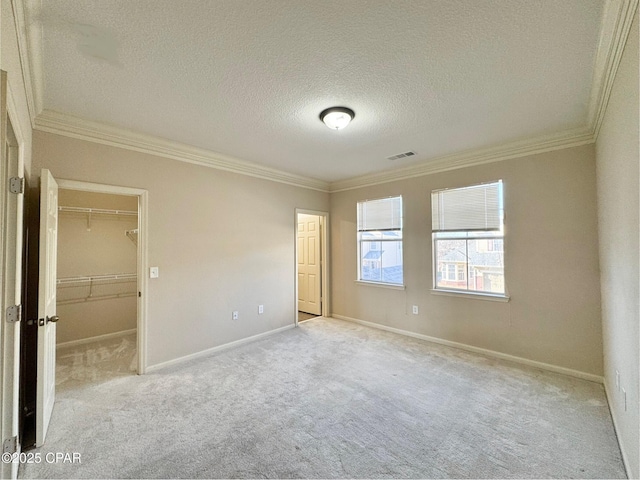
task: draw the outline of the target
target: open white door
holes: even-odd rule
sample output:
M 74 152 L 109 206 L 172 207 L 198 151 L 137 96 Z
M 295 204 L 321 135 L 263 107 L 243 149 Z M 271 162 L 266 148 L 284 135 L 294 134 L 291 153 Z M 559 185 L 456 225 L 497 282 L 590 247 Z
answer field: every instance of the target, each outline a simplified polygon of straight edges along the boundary
M 298 246 L 297 250 L 298 258 L 298 311 L 305 312 L 311 314 L 318 315 L 322 315 L 321 298 L 321 266 L 320 261 L 321 251 L 320 247 L 321 239 L 321 225 L 319 216 L 299 213 L 298 216 L 298 225 L 297 236 Z
M 52 413 L 55 399 L 56 327 L 56 278 L 57 256 L 58 200 L 58 185 L 48 169 L 43 169 L 41 172 L 40 211 L 39 264 L 38 317 L 38 340 L 36 422 L 36 447 L 43 445 Z
M 0 299 L 0 366 L 1 432 L 4 453 L 17 453 L 19 449 L 18 429 L 19 403 L 20 331 L 20 321 L 22 314 L 21 298 L 22 292 L 23 210 L 24 184 L 22 178 L 24 169 L 19 153 L 19 145 L 7 111 L 7 72 L 1 71 L 0 76 L 0 179 L 2 186 L 0 200 L 0 282 L 1 288 Z M 17 478 L 18 462 L 4 462 L 0 463 L 0 478 Z

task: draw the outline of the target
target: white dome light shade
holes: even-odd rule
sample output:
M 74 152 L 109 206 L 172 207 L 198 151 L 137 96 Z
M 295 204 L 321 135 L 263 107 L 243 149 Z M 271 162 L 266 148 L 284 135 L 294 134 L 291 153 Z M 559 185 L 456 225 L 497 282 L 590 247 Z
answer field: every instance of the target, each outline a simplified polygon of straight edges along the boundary
M 346 127 L 355 116 L 355 113 L 351 109 L 344 107 L 332 107 L 327 109 L 326 109 L 320 113 L 320 118 L 329 128 L 337 130 Z

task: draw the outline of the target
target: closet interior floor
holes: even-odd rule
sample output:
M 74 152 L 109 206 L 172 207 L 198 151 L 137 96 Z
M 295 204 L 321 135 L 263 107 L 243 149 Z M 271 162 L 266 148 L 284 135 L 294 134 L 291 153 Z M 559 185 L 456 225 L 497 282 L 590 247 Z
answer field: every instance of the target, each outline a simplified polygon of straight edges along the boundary
M 137 366 L 136 343 L 136 334 L 132 333 L 124 336 L 77 345 L 58 348 L 56 366 L 56 389 L 59 393 L 71 389 L 81 388 L 90 384 L 101 383 L 125 376 L 136 375 Z

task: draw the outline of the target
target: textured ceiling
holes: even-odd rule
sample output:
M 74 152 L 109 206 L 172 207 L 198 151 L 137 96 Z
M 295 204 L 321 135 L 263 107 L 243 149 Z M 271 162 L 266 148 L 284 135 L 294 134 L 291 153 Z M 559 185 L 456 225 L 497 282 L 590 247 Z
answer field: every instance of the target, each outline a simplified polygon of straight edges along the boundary
M 603 5 L 602 0 L 395 0 L 248 0 L 45 0 L 30 18 L 42 25 L 43 108 L 161 137 L 300 175 L 332 181 L 413 165 L 441 156 L 586 126 Z M 342 131 L 330 131 L 317 117 L 324 108 L 338 105 L 348 106 L 357 113 L 354 122 Z M 390 162 L 386 157 L 410 150 L 417 155 Z

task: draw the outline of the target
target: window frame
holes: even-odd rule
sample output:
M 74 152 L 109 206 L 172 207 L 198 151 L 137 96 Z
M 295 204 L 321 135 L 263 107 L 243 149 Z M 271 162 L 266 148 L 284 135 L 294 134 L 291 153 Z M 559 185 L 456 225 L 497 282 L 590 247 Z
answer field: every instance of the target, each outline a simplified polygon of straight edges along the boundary
M 367 285 L 378 286 L 399 289 L 404 289 L 404 227 L 403 223 L 404 217 L 404 203 L 402 195 L 393 195 L 386 197 L 376 198 L 358 201 L 356 207 L 356 230 L 357 252 L 357 270 L 356 283 Z M 379 247 L 372 251 L 384 251 L 384 243 L 399 243 L 400 253 L 402 264 L 402 280 L 400 283 L 388 282 L 381 280 L 362 279 L 362 273 L 363 262 L 362 255 L 362 245 L 366 243 L 377 243 Z M 399 228 L 384 228 L 376 230 L 360 230 L 360 205 L 365 203 L 393 199 L 400 199 L 400 224 Z M 399 232 L 399 238 L 383 238 L 385 232 Z M 377 232 L 381 233 L 380 238 L 363 238 L 363 234 Z M 382 265 L 380 271 L 382 276 Z
M 504 182 L 500 180 L 452 188 L 447 190 L 459 190 L 499 183 L 500 226 L 499 230 L 489 231 L 480 231 L 472 229 L 442 232 L 434 231 L 432 226 L 432 239 L 431 243 L 432 251 L 432 286 L 431 293 L 443 295 L 507 302 L 510 298 L 508 294 L 506 272 L 505 218 L 504 195 Z M 491 241 L 493 245 L 491 252 L 502 254 L 502 274 L 504 286 L 504 292 L 493 292 L 471 289 L 469 284 L 473 279 L 474 283 L 477 275 L 471 272 L 473 266 L 469 261 L 469 241 L 483 240 Z M 445 279 L 444 272 L 439 271 L 438 258 L 438 251 L 437 242 L 442 241 L 452 241 L 465 241 L 465 270 L 464 279 L 459 281 L 466 283 L 466 288 L 458 288 L 454 286 L 438 287 L 438 275 L 440 274 L 442 279 L 454 282 L 458 281 L 458 265 L 456 265 L 456 279 L 450 280 L 448 271 Z M 495 249 L 495 240 L 502 240 L 502 250 Z M 431 192 L 432 194 L 446 189 L 436 189 Z M 433 197 L 431 197 L 432 217 L 433 215 Z

